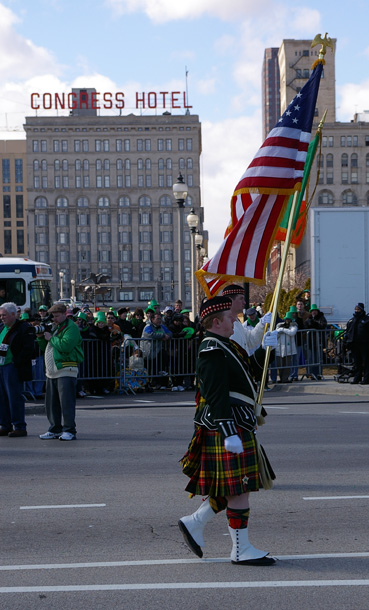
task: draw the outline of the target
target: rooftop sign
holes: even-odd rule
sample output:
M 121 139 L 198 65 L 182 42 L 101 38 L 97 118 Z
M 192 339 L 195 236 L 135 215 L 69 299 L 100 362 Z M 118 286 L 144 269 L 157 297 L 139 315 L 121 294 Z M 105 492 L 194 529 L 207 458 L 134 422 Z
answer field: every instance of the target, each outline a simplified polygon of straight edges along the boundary
M 79 90 L 68 93 L 31 93 L 31 108 L 35 110 L 41 109 L 48 110 L 65 110 L 83 109 L 87 110 L 112 109 L 124 110 L 126 101 L 124 92 L 99 92 L 93 91 Z M 160 108 L 169 109 L 192 108 L 192 106 L 188 105 L 185 92 L 173 91 L 175 92 L 163 91 L 157 92 L 152 91 L 148 92 L 136 92 L 135 97 L 135 109 L 153 109 Z

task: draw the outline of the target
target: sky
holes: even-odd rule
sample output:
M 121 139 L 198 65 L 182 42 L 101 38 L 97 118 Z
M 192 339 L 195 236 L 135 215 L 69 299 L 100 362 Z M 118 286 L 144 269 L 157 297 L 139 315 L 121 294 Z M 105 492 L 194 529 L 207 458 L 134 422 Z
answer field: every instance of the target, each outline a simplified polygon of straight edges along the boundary
M 134 106 L 136 91 L 187 91 L 192 114 L 199 115 L 202 127 L 201 186 L 205 217 L 204 228 L 209 231 L 209 257 L 213 256 L 220 245 L 229 219 L 229 204 L 234 188 L 262 142 L 261 107 L 261 77 L 264 48 L 279 47 L 283 39 L 313 39 L 318 32 L 337 39 L 336 58 L 336 97 L 338 121 L 350 121 L 355 113 L 369 109 L 369 40 L 367 34 L 369 7 L 367 0 L 357 0 L 353 11 L 341 0 L 310 1 L 285 0 L 65 0 L 0 0 L 0 139 L 24 138 L 24 117 L 35 115 L 30 105 L 30 92 L 69 92 L 72 87 L 94 87 L 98 91 L 124 91 L 126 103 L 123 113 L 139 112 Z

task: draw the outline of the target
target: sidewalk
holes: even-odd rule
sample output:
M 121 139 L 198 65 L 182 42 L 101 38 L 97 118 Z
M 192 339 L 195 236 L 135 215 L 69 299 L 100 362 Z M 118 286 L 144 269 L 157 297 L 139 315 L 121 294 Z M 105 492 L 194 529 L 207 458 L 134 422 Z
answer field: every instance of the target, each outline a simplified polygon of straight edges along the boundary
M 333 376 L 325 376 L 321 381 L 316 381 L 304 378 L 303 381 L 298 381 L 298 382 L 270 385 L 271 391 L 266 393 L 265 396 L 270 396 L 276 392 L 299 394 L 320 394 L 342 396 L 353 396 L 351 397 L 361 396 L 369 398 L 369 385 L 364 386 L 359 384 L 341 383 L 336 382 L 333 378 Z
M 338 396 L 365 397 L 369 400 L 369 386 L 364 386 L 357 384 L 343 383 L 339 383 L 334 380 L 332 376 L 327 376 L 320 381 L 314 381 L 305 378 L 301 381 L 290 383 L 278 384 L 269 384 L 270 391 L 264 393 L 264 397 L 271 397 L 275 394 L 287 393 L 292 395 L 309 394 L 314 394 Z M 41 399 L 34 402 L 26 402 L 26 412 L 27 416 L 35 414 L 45 414 L 44 402 Z M 133 395 L 111 394 L 104 399 L 109 401 L 110 404 L 115 401 L 123 402 L 125 401 L 130 402 L 137 397 Z M 84 399 L 77 399 L 77 408 L 82 407 L 89 398 L 88 396 Z M 169 396 L 170 390 L 165 391 L 156 391 L 154 396 L 163 395 Z M 97 401 L 96 405 L 101 406 L 101 402 Z M 147 395 L 139 394 L 140 398 Z

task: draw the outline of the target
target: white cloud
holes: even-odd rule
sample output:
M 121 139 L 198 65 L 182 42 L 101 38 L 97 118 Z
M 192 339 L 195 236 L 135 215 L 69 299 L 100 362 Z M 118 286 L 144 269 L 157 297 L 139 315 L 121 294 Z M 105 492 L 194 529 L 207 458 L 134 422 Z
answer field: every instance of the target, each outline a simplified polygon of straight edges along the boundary
M 369 110 L 369 79 L 357 84 L 349 83 L 337 88 L 338 99 L 337 108 L 337 120 L 342 121 L 348 121 L 352 120 L 355 113 L 360 113 L 365 110 Z
M 0 54 L 1 58 L 0 69 L 0 79 L 3 81 L 9 78 L 13 80 L 26 79 L 36 74 L 42 74 L 46 72 L 60 73 L 62 68 L 58 65 L 53 56 L 47 49 L 35 45 L 30 41 L 17 33 L 15 27 L 20 20 L 15 14 L 0 3 Z
M 253 14 L 270 5 L 273 0 L 259 0 L 258 4 L 251 0 L 229 0 L 225 3 L 224 0 L 186 0 L 182 3 L 177 0 L 106 0 L 106 4 L 111 7 L 114 13 L 120 15 L 128 13 L 140 12 L 144 12 L 150 20 L 156 23 L 162 23 L 174 20 L 198 18 L 205 15 L 219 18 L 226 21 L 232 21 L 242 16 Z
M 206 121 L 202 122 L 202 205 L 204 206 L 205 216 L 204 228 L 209 231 L 209 257 L 213 256 L 223 241 L 224 232 L 228 223 L 230 214 L 230 201 L 234 190 L 244 171 L 251 161 L 261 144 L 261 121 L 259 111 L 252 116 L 226 120 L 218 123 L 211 123 Z

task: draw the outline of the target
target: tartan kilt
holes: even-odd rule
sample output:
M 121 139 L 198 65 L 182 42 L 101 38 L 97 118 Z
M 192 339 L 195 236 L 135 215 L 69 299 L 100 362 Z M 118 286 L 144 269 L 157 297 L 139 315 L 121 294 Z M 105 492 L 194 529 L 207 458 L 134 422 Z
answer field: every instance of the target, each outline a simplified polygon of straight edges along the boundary
M 197 495 L 217 497 L 234 496 L 244 493 L 259 490 L 259 476 L 255 434 L 237 426 L 237 432 L 242 441 L 244 449 L 243 454 L 236 454 L 226 451 L 224 447 L 224 439 L 218 431 L 211 431 L 202 426 L 197 426 L 187 452 L 181 461 L 183 473 L 191 479 L 185 489 L 193 495 Z

